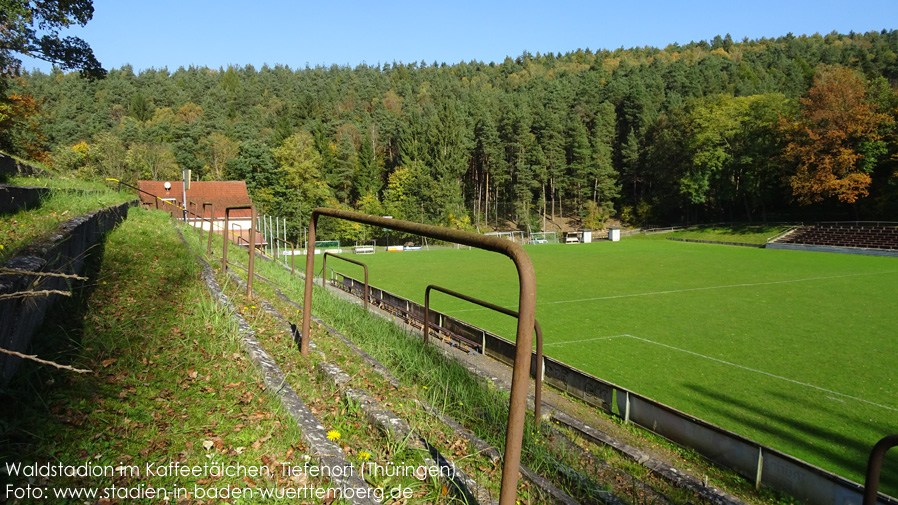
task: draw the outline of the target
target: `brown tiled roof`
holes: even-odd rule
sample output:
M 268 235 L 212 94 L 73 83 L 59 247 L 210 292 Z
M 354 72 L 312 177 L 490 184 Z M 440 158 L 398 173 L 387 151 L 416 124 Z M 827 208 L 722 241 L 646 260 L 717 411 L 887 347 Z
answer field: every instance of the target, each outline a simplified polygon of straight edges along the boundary
M 189 206 L 188 210 L 193 211 L 194 203 L 198 204 L 199 213 L 202 213 L 202 204 L 206 202 L 213 202 L 215 219 L 223 219 L 225 215 L 225 207 L 234 206 L 251 205 L 251 201 L 244 181 L 192 181 L 187 192 L 186 198 Z M 170 181 L 171 187 L 167 192 L 164 187 L 165 181 L 138 181 L 141 203 L 155 208 L 156 202 L 153 196 L 164 199 L 173 198 L 179 206 L 183 207 L 182 198 L 183 181 Z M 247 218 L 252 215 L 249 209 L 232 211 L 229 216 Z M 160 201 L 160 209 L 172 212 L 177 211 L 168 205 L 162 206 Z

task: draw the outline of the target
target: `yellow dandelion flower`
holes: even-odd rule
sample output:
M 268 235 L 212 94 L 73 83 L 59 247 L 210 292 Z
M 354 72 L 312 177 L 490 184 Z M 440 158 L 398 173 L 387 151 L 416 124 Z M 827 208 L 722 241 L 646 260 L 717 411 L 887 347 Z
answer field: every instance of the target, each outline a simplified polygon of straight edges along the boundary
M 371 459 L 371 454 L 365 451 L 360 451 L 358 454 L 359 459 L 363 461 L 367 461 Z
M 341 435 L 339 431 L 335 430 L 329 430 L 327 433 L 327 438 L 333 441 L 336 441 L 340 439 Z

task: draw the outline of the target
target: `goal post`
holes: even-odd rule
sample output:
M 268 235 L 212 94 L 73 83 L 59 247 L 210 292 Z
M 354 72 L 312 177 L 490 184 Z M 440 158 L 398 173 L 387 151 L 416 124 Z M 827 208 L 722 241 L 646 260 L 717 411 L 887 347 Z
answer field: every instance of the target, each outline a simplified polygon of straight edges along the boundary
M 489 236 L 495 236 L 501 238 L 503 238 L 522 245 L 526 243 L 525 236 L 523 231 L 505 231 L 501 232 L 491 232 L 483 234 Z
M 324 240 L 320 241 L 315 241 L 315 246 L 314 250 L 315 254 L 320 254 L 324 252 L 342 253 L 342 250 L 340 246 L 340 241 L 336 240 Z
M 558 244 L 558 239 L 557 232 L 534 232 L 530 234 L 529 244 Z

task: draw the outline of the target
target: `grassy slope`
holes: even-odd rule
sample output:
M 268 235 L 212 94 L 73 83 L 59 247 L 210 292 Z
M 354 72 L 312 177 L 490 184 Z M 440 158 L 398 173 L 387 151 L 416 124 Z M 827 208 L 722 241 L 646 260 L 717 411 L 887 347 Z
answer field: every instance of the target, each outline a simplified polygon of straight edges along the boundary
M 74 179 L 15 177 L 10 180 L 10 185 L 47 187 L 52 190 L 37 209 L 24 209 L 10 216 L 3 216 L 0 220 L 0 263 L 4 262 L 20 247 L 31 242 L 35 239 L 56 229 L 61 223 L 88 212 L 137 198 L 132 193 L 114 191 L 102 183 L 88 183 Z M 65 189 L 85 190 L 89 192 L 72 192 Z
M 238 477 L 157 477 L 145 475 L 146 463 L 201 465 L 205 463 L 263 465 L 269 462 L 298 460 L 304 449 L 294 424 L 281 414 L 277 402 L 264 393 L 259 375 L 242 353 L 233 326 L 207 293 L 194 258 L 180 243 L 165 214 L 130 209 L 129 219 L 108 236 L 100 270 L 89 273 L 86 302 L 56 311 L 57 319 L 46 323 L 37 340 L 53 344 L 35 349 L 40 356 L 71 361 L 95 372 L 84 376 L 26 364 L 0 400 L 0 462 L 50 462 L 76 466 L 88 461 L 98 465 L 138 464 L 142 476 L 131 478 L 56 478 L 37 483 L 53 488 L 123 486 L 184 487 L 193 492 L 194 483 L 206 488 L 251 485 Z M 282 479 L 251 479 L 252 485 L 270 486 L 286 484 Z M 71 349 L 63 356 L 53 354 L 61 346 Z M 14 483 L 24 485 L 26 479 L 11 479 Z M 156 503 L 160 500 L 140 500 L 136 503 Z
M 777 225 L 734 225 L 726 227 L 695 227 L 684 230 L 661 234 L 660 236 L 665 238 L 669 237 L 685 239 L 753 244 L 765 244 L 767 239 L 787 230 L 791 226 Z
M 548 355 L 861 482 L 867 453 L 877 438 L 898 430 L 898 376 L 886 357 L 898 354 L 894 333 L 898 316 L 898 263 L 893 259 L 678 243 L 664 240 L 628 239 L 622 242 L 575 246 L 536 246 L 529 249 L 538 277 L 538 316 L 545 330 Z M 497 254 L 464 250 L 381 254 L 364 257 L 371 269 L 371 283 L 422 302 L 425 285 L 432 282 L 508 306 L 516 306 L 515 277 L 512 264 Z M 433 306 L 507 336 L 513 335 L 511 319 L 468 307 L 464 302 L 434 295 Z M 624 334 L 650 340 L 654 343 L 627 337 L 562 345 L 556 343 Z M 340 264 L 337 269 L 360 279 L 359 266 Z M 890 483 L 893 494 L 898 483 Z

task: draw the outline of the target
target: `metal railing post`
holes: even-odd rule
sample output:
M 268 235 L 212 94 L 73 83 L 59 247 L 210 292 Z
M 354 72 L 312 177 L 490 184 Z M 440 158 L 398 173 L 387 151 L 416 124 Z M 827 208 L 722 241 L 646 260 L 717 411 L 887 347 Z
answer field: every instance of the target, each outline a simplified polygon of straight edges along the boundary
M 296 246 L 292 243 L 284 239 L 278 237 L 274 237 L 276 242 L 283 242 L 291 247 L 291 275 L 295 277 L 295 258 Z
M 510 241 L 469 232 L 393 219 L 389 219 L 336 209 L 316 208 L 310 217 L 308 243 L 314 244 L 317 219 L 320 215 L 411 233 L 434 239 L 447 241 L 500 253 L 508 257 L 514 262 L 519 277 L 519 316 L 516 337 L 516 347 L 509 406 L 509 416 L 499 501 L 500 505 L 514 505 L 519 474 L 530 366 L 535 318 L 536 289 L 535 274 L 532 262 L 522 246 Z M 314 250 L 308 250 L 304 300 L 301 351 L 303 356 L 307 356 L 310 331 L 314 260 Z
M 223 250 L 221 258 L 221 272 L 224 273 L 226 272 L 227 264 L 228 239 L 227 234 L 228 234 L 229 214 L 229 208 L 225 208 L 225 213 L 224 228 L 222 233 L 223 239 Z
M 328 256 L 334 257 L 353 264 L 364 267 L 364 307 L 366 311 L 368 311 L 369 289 L 369 278 L 367 265 L 361 262 L 327 251 L 323 253 L 322 271 L 326 273 L 326 260 Z M 323 275 L 323 284 L 326 282 Z
M 246 240 L 247 239 L 243 239 L 242 234 L 243 229 L 241 225 L 237 223 L 233 223 L 232 222 L 230 231 L 231 235 L 234 235 L 234 227 L 239 228 L 239 232 L 240 233 L 236 234 L 237 238 L 236 242 L 239 246 L 240 242 L 242 238 L 245 242 Z
M 428 285 L 425 291 L 423 339 L 425 345 L 428 341 L 430 323 L 429 320 L 430 306 L 429 302 L 431 289 L 437 291 L 515 318 L 519 318 L 519 313 L 510 309 L 435 285 Z M 537 360 L 535 382 L 535 391 L 534 418 L 538 426 L 540 424 L 541 414 L 541 399 L 543 360 L 543 337 L 541 327 L 536 319 L 534 319 L 534 328 L 536 336 L 536 356 Z
M 314 210 L 310 218 L 307 238 L 305 279 L 303 308 L 302 329 L 300 347 L 301 355 L 305 357 L 309 352 L 311 309 L 311 304 L 313 287 L 314 267 L 314 256 L 315 252 L 313 247 L 309 247 L 309 244 L 315 244 L 316 230 L 318 215 Z
M 249 239 L 250 243 L 249 248 L 248 272 L 247 283 L 247 298 L 252 300 L 252 288 L 254 277 L 254 269 L 255 247 L 256 240 L 255 239 L 255 228 L 250 226 Z M 256 209 L 254 205 L 250 206 L 252 219 L 256 217 Z
M 225 208 L 225 223 L 222 260 L 222 273 L 226 272 L 227 264 L 227 257 L 228 241 L 227 237 L 230 211 L 235 210 L 251 210 L 251 223 L 249 234 L 249 256 L 248 267 L 247 290 L 247 298 L 252 301 L 252 289 L 254 274 L 255 240 L 255 227 L 252 223 L 255 223 L 256 217 L 256 210 L 254 205 L 245 205 L 241 206 L 229 206 Z
M 205 216 L 206 207 L 209 206 L 211 207 L 209 220 L 210 224 L 210 228 L 208 236 L 207 245 L 207 256 L 211 256 L 211 249 L 212 239 L 214 224 L 214 204 L 211 202 L 203 202 L 203 215 Z
M 882 464 L 886 452 L 893 447 L 898 446 L 898 434 L 894 434 L 885 437 L 875 444 L 871 452 L 868 462 L 865 480 L 863 505 L 876 505 L 878 497 L 878 491 Z

